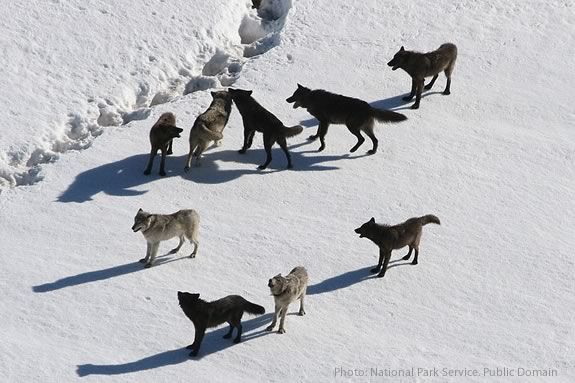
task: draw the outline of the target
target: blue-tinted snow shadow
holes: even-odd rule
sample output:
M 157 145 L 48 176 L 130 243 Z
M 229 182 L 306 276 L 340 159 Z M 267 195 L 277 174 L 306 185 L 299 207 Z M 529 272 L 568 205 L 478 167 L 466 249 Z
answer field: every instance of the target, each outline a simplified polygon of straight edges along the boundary
M 223 339 L 223 337 L 228 331 L 228 327 L 226 326 L 206 334 L 202 343 L 198 356 L 194 357 L 189 356 L 190 350 L 183 347 L 163 352 L 131 362 L 119 364 L 109 364 L 105 365 L 87 364 L 78 365 L 76 371 L 78 376 L 82 377 L 90 375 L 119 375 L 149 370 L 182 363 L 189 361 L 199 361 L 204 357 L 224 350 L 230 347 L 236 346 L 231 339 Z M 243 330 L 242 343 L 249 341 L 262 336 L 274 333 L 259 328 L 271 322 L 272 314 L 270 313 L 248 320 L 242 322 Z M 190 344 L 193 340 L 193 326 L 190 321 Z
M 341 289 L 346 288 L 370 278 L 375 274 L 370 274 L 370 270 L 373 266 L 365 267 L 357 270 L 349 271 L 339 275 L 332 277 L 313 285 L 309 285 L 307 288 L 307 295 L 313 295 L 332 292 Z

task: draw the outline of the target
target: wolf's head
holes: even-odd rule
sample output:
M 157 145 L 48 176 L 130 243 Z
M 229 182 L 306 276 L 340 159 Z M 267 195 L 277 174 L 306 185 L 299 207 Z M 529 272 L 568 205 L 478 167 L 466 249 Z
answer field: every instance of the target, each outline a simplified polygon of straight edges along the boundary
M 220 99 L 222 99 L 226 101 L 227 102 L 231 102 L 232 98 L 230 92 L 223 90 L 221 91 L 212 91 L 211 94 L 213 100 Z
M 297 108 L 301 106 L 305 107 L 305 101 L 304 101 L 307 96 L 311 91 L 312 90 L 303 86 L 298 83 L 297 85 L 298 87 L 293 94 L 293 95 L 286 99 L 286 102 L 290 103 L 294 103 L 293 108 Z
M 359 234 L 360 238 L 367 237 L 369 237 L 369 235 L 374 227 L 376 227 L 375 219 L 372 217 L 369 221 L 365 223 L 361 226 L 360 227 L 355 229 L 355 233 Z
M 190 305 L 199 300 L 200 293 L 191 293 L 179 291 L 177 293 L 180 306 L 185 305 Z
M 174 114 L 170 112 L 166 112 L 161 115 L 156 123 L 156 125 L 165 124 L 172 125 L 176 125 L 176 119 Z
M 151 226 L 152 216 L 150 213 L 144 211 L 140 208 L 134 218 L 134 226 L 133 224 L 132 229 L 135 233 L 141 230 L 144 231 L 146 230 Z
M 243 100 L 251 97 L 253 91 L 251 90 L 236 89 L 232 88 L 228 88 L 228 91 L 234 101 Z
M 399 68 L 402 68 L 408 57 L 409 52 L 405 50 L 403 46 L 402 46 L 399 51 L 395 54 L 392 60 L 387 63 L 388 66 L 392 67 L 393 72 L 394 71 Z
M 268 286 L 270 289 L 272 295 L 280 295 L 283 291 L 284 290 L 285 278 L 280 274 L 279 274 L 268 280 Z

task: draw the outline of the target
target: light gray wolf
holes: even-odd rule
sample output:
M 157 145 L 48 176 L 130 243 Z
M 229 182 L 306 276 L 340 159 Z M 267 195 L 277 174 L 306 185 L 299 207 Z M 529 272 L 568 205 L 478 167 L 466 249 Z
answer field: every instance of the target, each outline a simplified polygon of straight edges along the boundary
M 376 224 L 373 217 L 359 228 L 355 229 L 355 233 L 359 234 L 360 238 L 366 237 L 376 244 L 379 248 L 379 261 L 377 266 L 369 271 L 373 273 L 379 272 L 378 277 L 384 277 L 388 265 L 392 250 L 401 248 L 405 246 L 409 246 L 409 253 L 401 259 L 408 260 L 415 249 L 415 256 L 412 262 L 413 266 L 418 263 L 419 245 L 422 233 L 422 226 L 431 223 L 440 224 L 440 220 L 434 215 L 424 215 L 426 216 L 411 218 L 400 224 L 392 226 L 388 225 Z
M 207 110 L 197 117 L 191 130 L 189 138 L 190 150 L 184 170 L 188 172 L 191 166 L 193 157 L 197 158 L 195 164 L 199 166 L 202 153 L 206 150 L 210 142 L 215 141 L 216 145 L 220 145 L 223 137 L 223 131 L 228 121 L 231 112 L 232 102 L 231 95 L 226 91 L 210 92 L 213 99 Z
M 160 242 L 176 237 L 180 238 L 178 246 L 170 251 L 169 254 L 176 254 L 180 249 L 184 242 L 184 238 L 187 238 L 190 242 L 194 244 L 194 250 L 190 255 L 190 259 L 196 256 L 199 244 L 198 237 L 200 218 L 198 213 L 193 209 L 180 210 L 175 213 L 167 215 L 147 213 L 140 208 L 134 218 L 134 224 L 131 229 L 135 232 L 141 231 L 147 243 L 147 249 L 145 258 L 139 260 L 141 263 L 145 263 L 145 267 L 148 268 L 152 266 L 156 257 Z
M 406 120 L 406 116 L 402 114 L 386 110 L 373 108 L 366 102 L 362 100 L 332 93 L 320 89 L 312 90 L 297 83 L 297 88 L 291 97 L 285 99 L 289 103 L 293 103 L 293 108 L 303 107 L 319 121 L 319 125 L 316 134 L 309 137 L 310 140 L 315 140 L 319 137 L 321 145 L 318 151 L 325 150 L 325 138 L 330 124 L 345 124 L 348 129 L 357 139 L 357 143 L 351 148 L 350 152 L 355 152 L 362 144 L 365 140 L 361 133 L 363 130 L 371 140 L 373 145 L 368 152 L 370 155 L 376 153 L 378 146 L 378 141 L 374 133 L 374 120 L 382 122 L 397 122 Z
M 452 74 L 457 56 L 457 47 L 451 43 L 444 43 L 437 50 L 427 53 L 423 53 L 412 51 L 406 51 L 403 46 L 399 50 L 388 64 L 394 70 L 400 68 L 407 72 L 412 78 L 412 85 L 410 94 L 402 99 L 410 102 L 415 95 L 416 100 L 411 109 L 418 109 L 420 104 L 421 97 L 423 89 L 427 90 L 431 89 L 438 77 L 439 72 L 444 71 L 447 78 L 447 83 L 443 95 L 450 95 L 451 74 Z M 424 85 L 424 78 L 434 76 L 428 85 Z
M 302 132 L 304 128 L 299 125 L 287 127 L 274 115 L 262 106 L 251 96 L 252 90 L 231 89 L 230 87 L 229 91 L 236 106 L 241 114 L 244 127 L 244 143 L 242 149 L 238 152 L 243 154 L 251 147 L 254 135 L 256 131 L 263 133 L 263 142 L 267 157 L 265 163 L 259 166 L 258 169 L 264 169 L 268 166 L 272 159 L 271 151 L 273 144 L 277 142 L 280 146 L 285 154 L 288 162 L 288 169 L 293 167 L 290 154 L 287 147 L 286 138 L 294 136 Z
M 152 127 L 149 134 L 151 147 L 151 150 L 147 166 L 144 172 L 145 176 L 151 173 L 154 158 L 159 150 L 161 150 L 161 159 L 159 175 L 165 176 L 165 156 L 172 153 L 172 142 L 173 138 L 178 138 L 183 130 L 175 126 L 176 124 L 175 114 L 168 112 L 161 115 L 157 121 Z
M 278 316 L 281 316 L 278 333 L 282 334 L 285 333 L 284 323 L 289 304 L 300 298 L 300 307 L 298 315 L 302 316 L 305 315 L 304 302 L 308 281 L 308 275 L 306 269 L 302 266 L 297 266 L 285 277 L 279 274 L 270 279 L 268 283 L 271 293 L 274 297 L 275 307 L 275 311 L 273 321 L 265 330 L 272 331 L 277 323 Z
M 255 315 L 262 315 L 265 311 L 264 307 L 258 305 L 248 301 L 239 295 L 230 295 L 220 299 L 211 302 L 207 302 L 199 298 L 200 294 L 184 292 L 178 291 L 178 296 L 179 304 L 185 314 L 193 323 L 195 330 L 194 342 L 190 345 L 186 347 L 192 350 L 189 356 L 197 356 L 204 336 L 207 328 L 215 327 L 226 322 L 230 325 L 229 332 L 223 338 L 228 339 L 232 337 L 233 329 L 237 328 L 237 334 L 233 341 L 235 343 L 241 342 L 242 329 L 241 320 L 244 312 Z

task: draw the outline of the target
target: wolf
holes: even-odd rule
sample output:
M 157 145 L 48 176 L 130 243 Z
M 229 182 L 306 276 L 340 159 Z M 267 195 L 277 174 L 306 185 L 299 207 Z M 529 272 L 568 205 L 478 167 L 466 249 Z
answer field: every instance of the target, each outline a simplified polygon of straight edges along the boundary
M 278 316 L 282 316 L 281 317 L 278 333 L 281 334 L 285 333 L 284 323 L 289 304 L 295 300 L 300 299 L 300 307 L 298 315 L 302 316 L 305 315 L 304 302 L 308 281 L 308 275 L 306 269 L 302 266 L 296 266 L 285 278 L 279 274 L 270 279 L 268 283 L 271 293 L 274 297 L 275 307 L 275 311 L 273 321 L 265 330 L 272 331 L 277 322 Z
M 418 109 L 420 104 L 421 96 L 423 89 L 427 90 L 431 89 L 438 77 L 439 72 L 444 71 L 447 78 L 446 88 L 443 92 L 444 96 L 450 94 L 451 77 L 457 56 L 457 46 L 451 43 L 444 43 L 436 50 L 431 52 L 425 53 L 410 51 L 406 51 L 403 46 L 399 50 L 388 64 L 394 71 L 399 68 L 407 72 L 412 78 L 412 85 L 410 94 L 402 99 L 405 101 L 411 101 L 414 96 L 416 96 L 416 100 L 411 109 Z M 434 76 L 428 84 L 424 86 L 424 77 Z
M 154 159 L 158 151 L 161 150 L 161 160 L 159 173 L 162 177 L 166 175 L 164 165 L 165 167 L 165 156 L 172 153 L 172 142 L 173 138 L 179 138 L 182 131 L 184 130 L 175 126 L 176 123 L 175 114 L 168 112 L 161 115 L 157 121 L 152 127 L 149 134 L 151 146 L 151 150 L 147 166 L 144 172 L 145 175 L 150 175 L 152 168 Z
M 226 322 L 230 325 L 229 331 L 223 338 L 228 339 L 232 337 L 233 329 L 237 328 L 237 334 L 233 341 L 235 343 L 241 342 L 242 329 L 241 320 L 244 312 L 255 315 L 261 315 L 265 313 L 265 309 L 261 306 L 248 301 L 239 295 L 230 295 L 220 299 L 211 302 L 207 302 L 199 298 L 200 294 L 177 291 L 179 304 L 185 314 L 193 323 L 195 330 L 194 342 L 186 348 L 191 349 L 190 356 L 197 356 L 204 336 L 207 328 L 215 327 Z
M 431 214 L 420 217 L 411 218 L 400 224 L 392 226 L 386 225 L 376 224 L 373 217 L 367 222 L 355 230 L 355 233 L 359 234 L 360 238 L 366 237 L 376 244 L 380 250 L 378 266 L 370 270 L 373 274 L 379 271 L 378 277 L 384 277 L 388 265 L 392 250 L 401 248 L 405 246 L 409 246 L 408 254 L 403 257 L 402 260 L 407 260 L 411 257 L 412 250 L 415 250 L 415 255 L 412 264 L 414 265 L 418 264 L 419 245 L 422 233 L 422 226 L 431 223 L 440 224 L 440 219 Z
M 302 132 L 304 128 L 299 125 L 287 127 L 274 115 L 262 106 L 251 96 L 252 90 L 245 90 L 229 88 L 229 92 L 242 117 L 244 128 L 244 140 L 243 147 L 239 151 L 242 155 L 251 147 L 254 135 L 256 131 L 263 133 L 263 142 L 267 157 L 265 163 L 259 166 L 258 169 L 263 170 L 268 166 L 272 159 L 271 151 L 273 144 L 277 142 L 279 144 L 286 156 L 289 170 L 293 167 L 290 154 L 287 147 L 286 138 L 294 136 Z
M 309 140 L 320 139 L 319 153 L 325 149 L 325 138 L 330 124 L 345 124 L 348 129 L 357 139 L 357 143 L 351 148 L 350 152 L 355 152 L 365 141 L 362 131 L 371 139 L 373 146 L 367 153 L 372 154 L 377 153 L 378 141 L 374 133 L 374 120 L 382 122 L 397 122 L 406 120 L 406 116 L 395 112 L 371 107 L 367 102 L 359 99 L 336 94 L 320 89 L 312 90 L 297 83 L 297 88 L 292 96 L 288 97 L 286 101 L 293 104 L 293 108 L 303 107 L 319 121 L 318 129 L 315 135 L 310 136 Z
M 191 166 L 193 157 L 197 158 L 195 164 L 199 166 L 202 153 L 203 153 L 211 141 L 215 141 L 216 145 L 220 145 L 223 137 L 223 130 L 228 122 L 231 111 L 232 103 L 231 95 L 226 91 L 211 92 L 213 100 L 206 111 L 197 117 L 191 130 L 189 138 L 190 149 L 184 170 L 188 172 Z
M 131 229 L 135 232 L 141 231 L 147 243 L 147 249 L 145 258 L 139 260 L 141 263 L 145 263 L 145 267 L 148 268 L 152 266 L 157 254 L 160 242 L 176 237 L 180 238 L 178 246 L 170 251 L 169 254 L 176 254 L 180 249 L 184 242 L 184 238 L 187 238 L 190 242 L 194 244 L 194 249 L 189 258 L 194 258 L 197 253 L 199 244 L 198 237 L 200 216 L 194 209 L 180 210 L 170 215 L 152 214 L 144 211 L 140 208 L 134 218 L 134 224 Z

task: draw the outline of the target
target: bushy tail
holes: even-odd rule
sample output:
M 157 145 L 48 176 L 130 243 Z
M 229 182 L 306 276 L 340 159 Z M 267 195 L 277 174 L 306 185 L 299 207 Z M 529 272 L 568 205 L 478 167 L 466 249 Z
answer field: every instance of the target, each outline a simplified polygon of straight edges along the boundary
M 440 221 L 438 217 L 434 215 L 430 214 L 431 215 L 426 215 L 419 218 L 420 220 L 422 225 L 425 225 L 429 223 L 434 223 L 440 225 Z
M 398 122 L 406 120 L 407 118 L 406 116 L 400 113 L 395 112 L 387 110 L 374 108 L 371 108 L 371 112 L 374 118 L 379 121 L 382 122 Z
M 297 126 L 287 127 L 284 126 L 282 132 L 283 133 L 285 137 L 291 137 L 299 134 L 303 131 L 303 127 L 300 125 L 295 125 Z
M 257 315 L 261 315 L 265 313 L 265 309 L 261 306 L 250 302 L 246 300 L 244 306 L 244 311 L 250 314 Z

